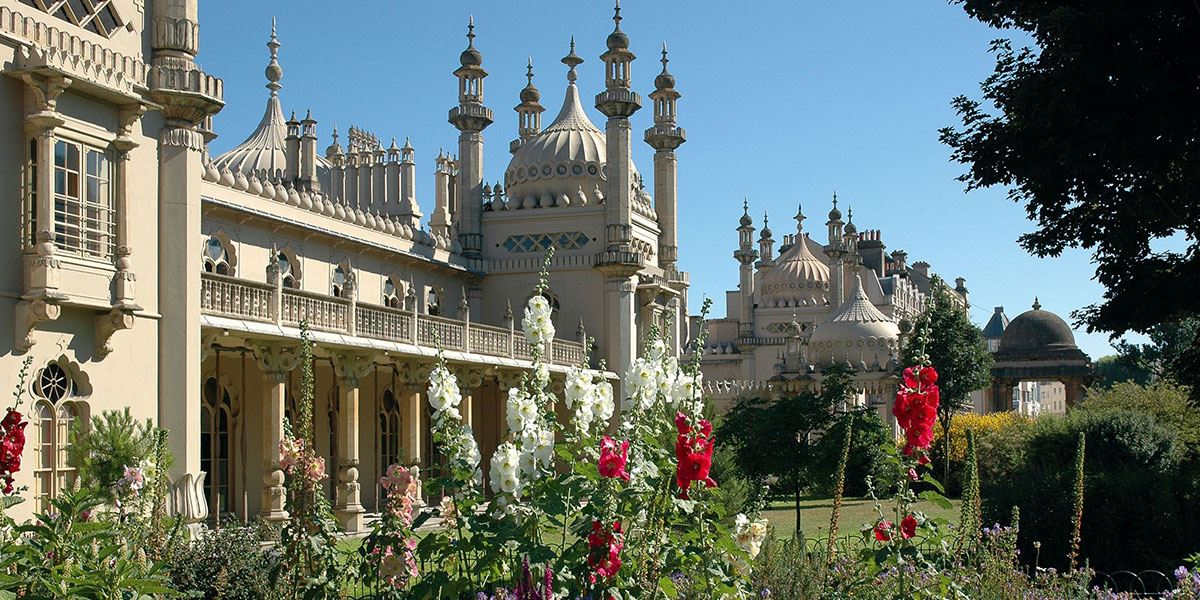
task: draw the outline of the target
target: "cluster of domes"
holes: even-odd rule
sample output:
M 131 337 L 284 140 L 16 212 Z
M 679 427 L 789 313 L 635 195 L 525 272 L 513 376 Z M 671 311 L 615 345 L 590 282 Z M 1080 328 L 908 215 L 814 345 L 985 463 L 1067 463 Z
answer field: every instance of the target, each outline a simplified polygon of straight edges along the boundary
M 778 258 L 775 267 L 761 279 L 760 293 L 765 304 L 769 307 L 778 307 L 823 305 L 827 303 L 830 290 L 830 270 L 827 264 L 812 253 L 808 245 L 806 233 Z

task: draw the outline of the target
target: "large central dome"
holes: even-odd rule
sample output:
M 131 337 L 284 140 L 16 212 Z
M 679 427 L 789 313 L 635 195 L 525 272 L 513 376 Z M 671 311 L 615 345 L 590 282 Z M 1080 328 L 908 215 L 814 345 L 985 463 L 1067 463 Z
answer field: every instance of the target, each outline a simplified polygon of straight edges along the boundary
M 769 307 L 819 306 L 827 304 L 830 287 L 830 268 L 810 251 L 806 234 L 802 234 L 792 246 L 778 259 L 774 268 L 762 278 L 760 292 L 765 305 Z
M 522 203 L 525 207 L 562 205 L 561 199 L 565 197 L 569 205 L 598 203 L 597 188 L 603 193 L 605 186 L 606 135 L 590 121 L 581 103 L 577 86 L 571 82 L 567 87 L 563 104 L 559 114 L 549 126 L 519 147 L 505 172 L 505 189 L 511 203 Z

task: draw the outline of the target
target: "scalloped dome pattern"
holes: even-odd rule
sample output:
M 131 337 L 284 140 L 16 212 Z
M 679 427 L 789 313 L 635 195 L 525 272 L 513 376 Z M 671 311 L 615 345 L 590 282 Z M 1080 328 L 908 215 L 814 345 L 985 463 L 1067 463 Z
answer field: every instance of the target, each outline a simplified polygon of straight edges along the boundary
M 898 351 L 899 329 L 896 323 L 889 319 L 872 304 L 862 287 L 861 277 L 856 274 L 854 286 L 847 300 L 823 322 L 817 326 L 810 340 L 811 360 L 824 366 L 849 364 L 859 368 L 868 368 L 876 366 L 886 366 Z
M 830 269 L 825 263 L 812 253 L 807 244 L 807 233 L 803 239 L 799 240 L 786 252 L 778 258 L 775 267 L 764 276 L 760 284 L 760 292 L 768 307 L 823 305 L 827 303 L 830 286 Z

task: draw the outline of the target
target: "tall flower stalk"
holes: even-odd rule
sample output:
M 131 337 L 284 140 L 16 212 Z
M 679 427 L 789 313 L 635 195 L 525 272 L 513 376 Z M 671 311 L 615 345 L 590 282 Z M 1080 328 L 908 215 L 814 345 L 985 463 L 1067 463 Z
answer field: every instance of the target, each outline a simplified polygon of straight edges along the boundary
M 854 421 L 850 419 L 847 424 L 843 442 L 842 451 L 839 458 L 833 503 L 828 534 L 826 564 L 832 566 L 836 551 L 836 542 L 839 529 L 840 517 L 844 494 L 846 471 L 851 449 L 853 425 Z
M 1084 434 L 1080 432 L 1077 447 L 1074 476 L 1072 528 L 1068 558 L 1069 569 L 1073 571 L 1077 568 L 1080 551 L 1082 524 L 1084 505 L 1085 471 L 1084 467 L 1086 444 L 1086 439 Z

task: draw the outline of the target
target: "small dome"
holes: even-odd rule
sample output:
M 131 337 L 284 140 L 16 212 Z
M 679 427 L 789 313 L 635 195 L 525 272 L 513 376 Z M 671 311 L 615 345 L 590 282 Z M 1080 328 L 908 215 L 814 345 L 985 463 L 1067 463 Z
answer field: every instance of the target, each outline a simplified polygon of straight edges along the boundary
M 853 234 L 857 233 L 857 227 L 851 222 L 847 223 L 844 230 L 848 234 Z
M 623 50 L 628 49 L 630 41 L 628 36 L 624 32 L 620 30 L 619 27 L 615 30 L 607 37 L 606 43 L 608 50 Z
M 744 214 L 740 217 L 739 222 L 740 227 L 747 227 L 752 226 L 752 218 L 749 216 L 747 207 L 744 203 Z
M 860 276 L 856 275 L 853 289 L 847 300 L 827 319 L 817 326 L 810 340 L 810 355 L 814 362 L 826 366 L 848 363 L 859 367 L 886 366 L 899 350 L 899 329 L 896 323 L 889 319 L 874 306 L 864 292 Z
M 655 85 L 657 89 L 674 89 L 676 81 L 673 75 L 664 69 L 655 79 Z
M 830 268 L 812 253 L 807 244 L 807 234 L 795 243 L 777 259 L 775 267 L 763 277 L 760 283 L 760 293 L 769 306 L 779 303 L 786 305 L 824 305 L 827 301 L 830 285 Z
M 1051 351 L 1073 350 L 1077 348 L 1071 328 L 1061 317 L 1049 311 L 1041 310 L 1040 304 L 1035 301 L 1034 308 L 1019 315 L 1010 321 L 1004 331 L 1000 341 L 999 351 L 1005 353 L 1037 353 Z
M 840 221 L 842 217 L 842 213 L 840 211 L 837 207 L 835 202 L 832 209 L 828 214 L 829 221 Z
M 530 83 L 522 89 L 519 96 L 521 103 L 538 103 L 540 100 L 540 91 L 531 83 Z
M 463 66 L 481 66 L 483 59 L 481 53 L 471 45 L 460 54 L 460 64 Z

